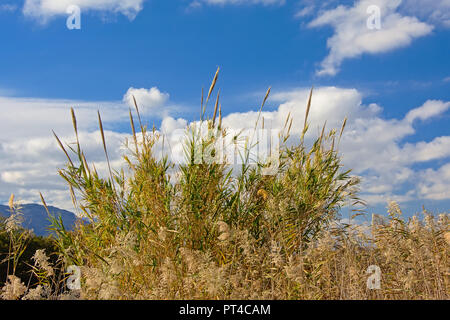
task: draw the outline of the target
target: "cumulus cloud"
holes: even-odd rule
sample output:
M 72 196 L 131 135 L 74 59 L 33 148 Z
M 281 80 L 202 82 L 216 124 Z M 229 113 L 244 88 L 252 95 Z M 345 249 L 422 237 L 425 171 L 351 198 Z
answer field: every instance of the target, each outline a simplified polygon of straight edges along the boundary
M 133 20 L 137 14 L 142 10 L 144 0 L 26 0 L 23 9 L 24 15 L 38 18 L 47 19 L 54 16 L 61 15 L 66 15 L 67 8 L 73 5 L 79 6 L 82 11 L 101 11 L 105 12 L 119 13 L 124 15 Z
M 355 89 L 331 87 L 315 88 L 309 120 L 311 129 L 306 141 L 311 141 L 318 133 L 326 120 L 328 128 L 340 128 L 344 118 L 348 117 L 347 126 L 339 146 L 345 166 L 352 169 L 355 175 L 362 177 L 363 198 L 373 205 L 384 203 L 388 200 L 406 201 L 425 199 L 449 200 L 449 180 L 450 136 L 442 136 L 426 141 L 409 142 L 416 132 L 414 125 L 419 121 L 429 121 L 446 113 L 450 107 L 450 102 L 430 100 L 410 111 L 399 119 L 384 119 L 382 107 L 376 104 L 364 104 L 362 93 Z M 10 192 L 27 201 L 38 201 L 38 192 L 42 191 L 53 204 L 70 210 L 70 198 L 64 183 L 56 174 L 57 168 L 61 168 L 66 161 L 50 133 L 50 128 L 56 128 L 62 139 L 68 143 L 75 142 L 71 127 L 69 107 L 75 106 L 79 117 L 80 139 L 89 161 L 93 161 L 100 172 L 108 173 L 101 146 L 101 138 L 98 132 L 94 107 L 103 103 L 76 103 L 72 101 L 33 101 L 29 99 L 0 98 L 0 126 L 8 128 L 0 138 L 0 198 L 6 201 Z M 278 106 L 275 110 L 262 112 L 266 129 L 281 129 L 284 125 L 287 114 L 291 113 L 293 120 L 291 144 L 297 142 L 302 128 L 309 89 L 295 89 L 294 90 L 275 92 L 269 102 Z M 107 145 L 114 168 L 122 166 L 121 156 L 124 151 L 123 141 L 130 135 L 113 131 L 113 124 L 121 121 L 128 122 L 128 105 L 119 102 L 110 104 L 101 110 L 106 130 Z M 183 159 L 183 133 L 190 123 L 186 119 L 165 115 L 159 130 L 165 137 L 163 145 L 157 143 L 157 155 L 164 149 L 175 163 Z M 223 117 L 223 125 L 231 130 L 252 129 L 258 116 L 257 111 L 231 113 Z M 159 106 L 167 104 L 168 95 L 155 88 L 142 90 L 143 97 Z M 436 160 L 441 164 L 440 168 L 435 167 Z M 131 87 L 129 92 L 140 92 Z M 415 169 L 418 163 L 421 169 Z
M 347 168 L 352 168 L 354 174 L 362 177 L 364 194 L 364 198 L 371 204 L 385 203 L 389 199 L 403 202 L 415 199 L 428 198 L 419 188 L 424 176 L 421 171 L 415 171 L 413 166 L 420 163 L 426 165 L 436 160 L 443 161 L 450 158 L 450 136 L 437 137 L 430 141 L 420 141 L 413 143 L 407 143 L 401 142 L 406 138 L 413 137 L 416 132 L 414 125 L 415 121 L 421 121 L 440 116 L 450 108 L 450 102 L 437 101 L 431 100 L 407 113 L 402 119 L 384 119 L 382 115 L 382 108 L 376 104 L 363 105 L 362 95 L 358 90 L 332 87 L 323 87 L 315 90 L 313 97 L 313 103 L 309 118 L 311 129 L 309 133 L 309 138 L 318 135 L 323 124 L 327 121 L 327 128 L 340 128 L 344 118 L 348 117 L 346 129 L 340 143 L 340 148 L 343 158 L 343 162 Z M 281 129 L 284 125 L 287 114 L 291 113 L 294 123 L 291 131 L 293 143 L 298 139 L 301 132 L 309 92 L 306 88 L 275 93 L 270 101 L 280 104 L 276 110 L 262 113 L 266 128 Z M 255 110 L 243 113 L 233 113 L 223 117 L 223 122 L 226 127 L 236 130 L 252 127 L 259 115 Z M 177 123 L 186 124 L 178 119 Z
M 334 33 L 332 37 L 328 39 L 327 44 L 330 51 L 328 56 L 322 61 L 320 70 L 316 71 L 318 75 L 336 75 L 339 71 L 340 66 L 345 59 L 358 57 L 364 54 L 376 54 L 386 52 L 403 47 L 407 46 L 416 38 L 424 36 L 432 32 L 433 26 L 420 21 L 416 17 L 410 16 L 405 16 L 397 12 L 402 0 L 359 0 L 351 7 L 340 5 L 334 9 L 323 11 L 314 20 L 309 23 L 309 28 L 315 28 L 329 25 L 334 29 Z M 376 6 L 380 9 L 381 29 L 368 28 L 367 22 L 369 18 L 368 8 L 372 6 Z
M 146 112 L 157 111 L 159 112 L 169 99 L 169 94 L 161 92 L 158 88 L 154 87 L 148 89 L 142 88 L 138 89 L 131 87 L 124 96 L 123 100 L 132 108 L 134 108 L 133 96 L 136 100 L 137 105 L 141 108 Z
M 348 118 L 347 126 L 340 144 L 340 148 L 346 167 L 353 169 L 354 174 L 362 177 L 364 197 L 370 204 L 384 203 L 388 199 L 402 201 L 428 198 L 423 191 L 419 191 L 419 186 L 424 176 L 421 171 L 415 173 L 413 166 L 420 163 L 425 164 L 438 160 L 443 161 L 450 158 L 450 136 L 437 137 L 430 141 L 420 141 L 413 143 L 403 143 L 404 138 L 413 137 L 416 131 L 413 125 L 415 120 L 422 121 L 441 115 L 449 109 L 450 103 L 441 101 L 428 101 L 423 105 L 410 111 L 403 119 L 383 119 L 382 114 L 382 108 L 377 105 L 363 105 L 360 92 L 333 88 L 322 92 L 323 97 L 317 101 L 313 95 L 313 108 L 311 112 L 311 125 L 318 127 L 328 119 L 329 127 L 338 127 L 340 120 L 347 116 Z M 280 106 L 279 110 L 283 110 L 283 106 L 291 105 L 293 109 L 304 111 L 300 106 L 307 104 L 304 97 L 298 100 L 292 98 Z M 326 91 L 330 91 L 334 94 L 329 95 L 331 105 L 326 104 Z M 337 119 L 330 122 L 330 114 Z
M 14 193 L 20 199 L 26 202 L 34 202 L 39 203 L 39 191 L 43 194 L 50 204 L 73 211 L 66 184 L 56 171 L 64 166 L 67 160 L 52 136 L 49 134 L 45 136 L 25 139 L 11 139 L 0 141 L 0 156 L 3 160 L 0 164 L 0 199 L 6 199 L 9 194 Z M 107 176 L 107 164 L 103 153 L 101 136 L 98 130 L 90 132 L 82 130 L 79 135 L 82 146 L 90 165 L 94 164 L 99 173 L 103 176 Z M 121 157 L 124 146 L 124 141 L 129 135 L 115 132 L 105 129 L 105 135 L 112 167 L 117 169 L 124 164 Z M 76 141 L 73 134 L 58 136 L 66 144 L 72 144 Z M 66 113 L 66 118 L 70 118 L 70 113 Z
M 419 189 L 419 194 L 421 198 L 433 200 L 444 200 L 450 198 L 450 163 L 448 163 L 436 170 L 430 169 L 424 170 L 421 174 L 422 180 L 418 187 Z
M 355 175 L 362 177 L 363 198 L 372 206 L 391 200 L 402 202 L 418 199 L 430 199 L 439 195 L 440 199 L 449 199 L 436 191 L 444 188 L 439 181 L 437 173 L 426 176 L 426 170 L 414 170 L 414 165 L 432 166 L 432 161 L 444 161 L 450 158 L 450 136 L 436 137 L 430 141 L 402 142 L 407 138 L 414 137 L 416 130 L 413 125 L 418 121 L 430 120 L 444 114 L 450 107 L 450 102 L 431 100 L 410 111 L 401 119 L 384 119 L 382 107 L 376 104 L 363 105 L 363 96 L 358 90 L 332 87 L 322 87 L 314 90 L 312 107 L 309 117 L 311 129 L 307 137 L 307 141 L 318 135 L 326 120 L 328 128 L 340 128 L 344 117 L 348 118 L 346 129 L 339 146 L 345 166 L 352 169 Z M 275 111 L 262 112 L 266 129 L 282 129 L 289 112 L 294 120 L 291 132 L 291 143 L 297 142 L 301 132 L 309 92 L 307 88 L 274 93 L 270 102 L 279 104 Z M 230 113 L 222 119 L 224 126 L 236 132 L 246 128 L 252 129 L 258 117 L 258 111 Z M 169 132 L 187 127 L 187 120 L 166 117 L 163 121 L 164 131 Z M 180 144 L 183 139 L 178 138 L 170 140 L 172 149 L 182 154 Z
M 0 199 L 6 199 L 9 193 L 15 193 L 18 198 L 28 202 L 39 202 L 39 192 L 43 193 L 51 204 L 67 209 L 71 208 L 66 186 L 62 179 L 57 174 L 57 169 L 63 167 L 66 160 L 56 143 L 51 131 L 53 129 L 66 144 L 75 142 L 69 109 L 72 105 L 76 111 L 81 142 L 86 151 L 86 155 L 101 170 L 106 167 L 104 156 L 100 152 L 102 144 L 96 117 L 96 110 L 99 105 L 106 126 L 126 119 L 127 109 L 123 104 L 108 102 L 94 103 L 71 101 L 35 99 L 0 98 L 0 126 L 2 130 L 0 141 Z M 111 150 L 111 158 L 114 164 L 120 160 L 119 151 L 125 136 L 107 129 L 105 133 L 108 140 L 108 146 Z
M 52 134 L 53 129 L 63 142 L 70 144 L 75 142 L 70 111 L 70 107 L 74 107 L 76 114 L 80 140 L 88 161 L 94 163 L 99 173 L 107 174 L 107 166 L 102 149 L 101 135 L 98 130 L 97 109 L 102 116 L 110 159 L 113 167 L 118 168 L 123 164 L 121 156 L 124 150 L 124 141 L 129 135 L 112 130 L 122 123 L 128 126 L 128 118 L 129 106 L 121 101 L 99 101 L 91 102 L 83 101 L 29 98 L 0 97 L 0 126 L 2 134 L 0 136 L 0 189 L 0 200 L 6 200 L 10 193 L 15 193 L 17 197 L 27 202 L 39 202 L 39 192 L 43 193 L 51 204 L 66 209 L 72 209 L 70 199 L 65 183 L 57 174 L 57 169 L 63 167 L 66 160 L 64 155 L 59 148 Z M 156 88 L 148 89 L 139 89 L 143 92 L 152 93 L 150 97 L 166 97 L 162 99 L 153 99 L 159 102 L 158 106 L 163 107 L 169 96 L 153 94 L 160 91 Z M 143 115 L 149 117 L 159 117 L 159 111 L 150 109 Z M 132 92 L 133 88 L 127 91 Z

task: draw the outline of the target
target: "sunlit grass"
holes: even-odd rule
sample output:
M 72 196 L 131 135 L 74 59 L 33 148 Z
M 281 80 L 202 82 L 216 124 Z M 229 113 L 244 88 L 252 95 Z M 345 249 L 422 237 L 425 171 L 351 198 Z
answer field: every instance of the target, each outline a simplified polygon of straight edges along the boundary
M 76 293 L 81 299 L 447 299 L 449 292 L 449 218 L 445 213 L 436 219 L 425 211 L 423 220 L 415 217 L 405 222 L 397 205 L 391 204 L 388 219 L 368 226 L 338 223 L 340 209 L 346 204 L 358 212 L 363 203 L 358 197 L 359 181 L 343 168 L 337 146 L 345 126 L 346 120 L 339 130 L 323 128 L 321 133 L 309 146 L 304 138 L 308 130 L 308 115 L 313 107 L 311 90 L 301 138 L 297 145 L 287 145 L 293 120 L 289 114 L 279 138 L 281 143 L 275 169 L 269 176 L 262 173 L 271 164 L 269 159 L 251 164 L 249 145 L 241 152 L 242 164 L 238 169 L 226 164 L 198 160 L 196 151 L 210 150 L 215 141 L 230 133 L 222 125 L 222 110 L 218 93 L 212 118 L 205 117 L 207 106 L 217 83 L 219 69 L 214 78 L 205 102 L 202 95 L 201 116 L 198 123 L 187 128 L 184 146 L 186 161 L 180 165 L 155 155 L 155 146 L 162 138 L 155 129 L 150 130 L 143 125 L 137 104 L 134 111 L 137 116 L 140 132 L 136 132 L 134 115 L 130 109 L 132 140 L 124 157 L 127 167 L 117 171 L 111 170 L 100 113 L 98 119 L 109 175 L 102 178 L 85 157 L 78 136 L 76 116 L 72 109 L 72 119 L 77 140 L 75 147 L 66 148 L 56 135 L 57 142 L 67 157 L 67 165 L 58 172 L 68 184 L 74 206 L 89 220 L 89 224 L 79 223 L 73 232 L 65 230 L 61 220 L 53 220 L 54 239 L 65 267 L 72 265 L 80 266 L 82 289 Z M 12 272 L 10 280 L 3 289 L 2 298 L 49 298 L 68 297 L 62 282 L 66 295 L 52 293 L 55 286 L 50 266 L 40 251 L 34 269 L 41 279 L 39 288 L 25 285 Z M 381 288 L 373 291 L 367 287 L 367 268 L 376 264 L 381 270 Z M 17 255 L 11 250 L 6 263 L 15 264 Z M 195 129 L 205 125 L 212 134 L 203 135 Z M 265 126 L 259 116 L 254 128 Z M 262 104 L 261 110 L 270 94 L 269 88 Z

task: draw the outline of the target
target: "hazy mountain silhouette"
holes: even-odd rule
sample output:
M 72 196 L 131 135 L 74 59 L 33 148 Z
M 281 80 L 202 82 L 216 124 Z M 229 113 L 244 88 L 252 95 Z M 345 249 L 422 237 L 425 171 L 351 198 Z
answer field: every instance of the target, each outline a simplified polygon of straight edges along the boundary
M 32 229 L 36 235 L 41 236 L 45 236 L 51 233 L 48 229 L 50 225 L 49 217 L 46 210 L 44 206 L 36 204 L 26 204 L 22 206 L 21 212 L 23 213 L 24 221 L 22 226 L 27 229 Z M 73 228 L 77 218 L 74 213 L 61 209 L 51 206 L 47 206 L 51 214 L 56 217 L 61 216 L 63 222 L 66 229 L 70 230 Z M 10 217 L 10 212 L 9 207 L 4 205 L 0 205 L 0 215 L 6 217 Z

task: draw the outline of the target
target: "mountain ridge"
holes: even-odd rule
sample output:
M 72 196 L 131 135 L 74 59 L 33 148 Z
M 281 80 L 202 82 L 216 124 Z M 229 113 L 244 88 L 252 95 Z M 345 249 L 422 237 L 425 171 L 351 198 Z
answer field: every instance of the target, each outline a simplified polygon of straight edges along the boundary
M 47 236 L 52 233 L 48 229 L 51 223 L 50 223 L 48 214 L 44 206 L 42 205 L 32 203 L 30 204 L 22 204 L 20 212 L 23 214 L 24 220 L 21 226 L 27 229 L 33 230 L 34 234 L 38 236 Z M 64 225 L 67 230 L 72 230 L 78 218 L 74 213 L 69 211 L 52 206 L 48 206 L 49 211 L 51 215 L 56 216 L 61 216 Z M 0 216 L 9 217 L 11 213 L 9 207 L 5 205 L 0 205 Z

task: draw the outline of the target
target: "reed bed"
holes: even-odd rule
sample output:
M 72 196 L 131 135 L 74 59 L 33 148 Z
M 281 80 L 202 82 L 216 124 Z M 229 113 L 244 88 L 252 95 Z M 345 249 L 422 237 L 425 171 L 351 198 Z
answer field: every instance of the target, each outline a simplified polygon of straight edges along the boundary
M 299 143 L 293 146 L 288 143 L 293 119 L 288 114 L 284 130 L 280 135 L 281 145 L 275 172 L 269 176 L 262 173 L 272 164 L 268 161 L 250 162 L 250 145 L 241 153 L 243 162 L 238 169 L 225 164 L 197 160 L 197 150 L 214 150 L 214 142 L 228 134 L 227 128 L 222 127 L 222 111 L 218 93 L 212 117 L 207 117 L 207 105 L 214 91 L 219 73 L 218 69 L 210 87 L 205 102 L 202 93 L 201 114 L 198 124 L 208 127 L 211 134 L 201 136 L 194 125 L 186 129 L 185 153 L 187 162 L 177 165 L 167 159 L 155 157 L 155 145 L 161 138 L 158 132 L 143 125 L 136 101 L 134 113 L 130 110 L 131 138 L 124 158 L 128 166 L 117 172 L 108 167 L 109 176 L 101 177 L 85 157 L 78 136 L 76 116 L 72 109 L 73 125 L 77 139 L 76 146 L 67 148 L 55 133 L 58 144 L 67 157 L 67 165 L 58 172 L 68 184 L 74 205 L 90 222 L 78 224 L 74 231 L 67 231 L 60 220 L 54 218 L 52 228 L 61 264 L 51 264 L 43 251 L 36 252 L 33 269 L 40 281 L 26 285 L 12 271 L 0 294 L 3 299 L 411 299 L 449 299 L 450 269 L 449 258 L 450 238 L 448 213 L 435 217 L 427 211 L 405 220 L 397 203 L 391 203 L 386 218 L 373 218 L 372 224 L 344 223 L 339 219 L 342 206 L 354 208 L 355 217 L 366 213 L 359 211 L 364 202 L 358 197 L 359 180 L 343 169 L 337 146 L 345 126 L 345 119 L 340 130 L 322 131 L 312 144 L 305 143 L 312 103 L 312 91 L 308 102 L 303 131 Z M 66 285 L 67 277 L 56 279 L 54 269 L 63 270 L 72 265 L 79 266 L 81 271 L 81 290 L 69 290 Z M 380 287 L 375 289 L 368 286 L 370 265 L 380 269 Z M 16 252 L 21 250 L 20 239 L 11 238 L 11 249 L 6 262 L 14 265 L 18 257 Z M 106 158 L 109 162 L 100 113 L 98 119 Z M 139 132 L 136 131 L 133 113 L 137 115 Z M 259 116 L 255 128 L 264 126 Z M 269 89 L 262 103 L 261 111 L 270 93 Z M 6 226 L 1 232 L 10 233 Z

